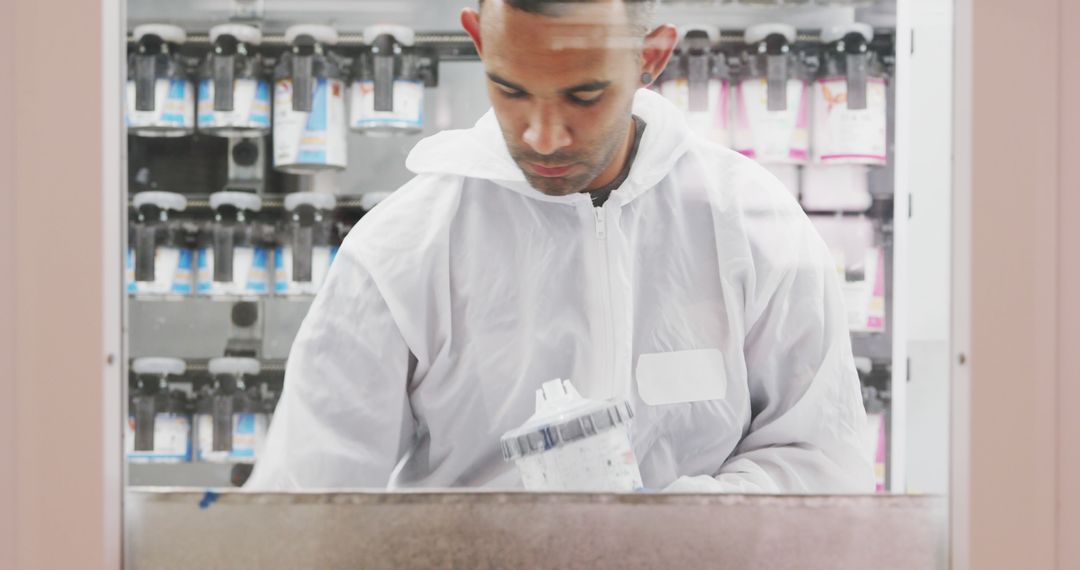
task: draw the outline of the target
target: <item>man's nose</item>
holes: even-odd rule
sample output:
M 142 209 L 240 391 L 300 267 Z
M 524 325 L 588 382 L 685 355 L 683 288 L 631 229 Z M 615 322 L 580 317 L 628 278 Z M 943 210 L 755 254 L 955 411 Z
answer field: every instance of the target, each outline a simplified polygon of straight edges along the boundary
M 537 107 L 530 117 L 529 124 L 523 135 L 523 141 L 539 154 L 549 155 L 572 144 L 572 137 L 555 105 L 543 104 Z

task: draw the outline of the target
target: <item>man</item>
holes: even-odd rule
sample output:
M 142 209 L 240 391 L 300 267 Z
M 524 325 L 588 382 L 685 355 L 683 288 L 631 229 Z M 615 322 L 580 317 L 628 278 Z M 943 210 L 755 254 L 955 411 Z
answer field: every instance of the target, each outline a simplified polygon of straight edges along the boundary
M 417 176 L 365 217 L 349 234 L 294 343 L 280 405 L 249 488 L 521 486 L 517 474 L 500 456 L 498 437 L 532 415 L 535 389 L 551 378 L 570 378 L 585 397 L 627 399 L 635 409 L 631 438 L 647 489 L 749 492 L 871 492 L 874 478 L 858 444 L 864 416 L 837 280 L 827 250 L 796 203 L 774 178 L 750 160 L 693 136 L 678 109 L 645 88 L 663 69 L 678 38 L 668 25 L 644 34 L 644 3 L 597 0 L 558 4 L 541 0 L 485 0 L 478 11 L 465 9 L 461 18 L 483 61 L 493 109 L 471 129 L 445 132 L 419 142 L 406 161 Z

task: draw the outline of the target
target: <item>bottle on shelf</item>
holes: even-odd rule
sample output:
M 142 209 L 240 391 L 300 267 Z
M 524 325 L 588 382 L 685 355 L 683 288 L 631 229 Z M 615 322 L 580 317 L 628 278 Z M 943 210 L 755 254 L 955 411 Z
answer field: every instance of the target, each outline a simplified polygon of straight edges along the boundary
M 280 234 L 280 242 L 275 253 L 274 292 L 281 295 L 313 295 L 319 290 L 337 253 L 333 222 L 330 216 L 336 205 L 336 199 L 332 195 L 309 192 L 297 192 L 287 195 L 284 202 L 287 221 Z
M 424 83 L 420 77 L 419 60 L 414 49 L 415 34 L 411 28 L 391 25 L 370 26 L 364 30 L 364 39 L 370 49 L 356 58 L 354 65 L 354 79 L 351 86 L 350 127 L 354 131 L 370 135 L 407 135 L 422 132 L 424 116 Z
M 171 218 L 171 212 L 183 212 L 187 206 L 187 199 L 179 193 L 156 191 L 145 191 L 135 194 L 132 200 L 135 218 L 130 228 L 132 237 L 127 256 L 127 288 L 129 293 L 144 295 L 188 295 L 192 293 L 193 251 L 188 247 L 185 233 L 178 221 Z
M 194 91 L 179 57 L 179 48 L 186 40 L 186 34 L 181 27 L 162 24 L 148 24 L 134 28 L 133 33 L 137 46 L 135 52 L 128 56 L 128 76 L 126 88 L 126 124 L 129 133 L 146 137 L 176 137 L 189 135 L 194 131 L 195 123 Z
M 187 371 L 183 360 L 168 358 L 136 358 L 131 365 L 135 380 L 129 401 L 129 413 L 125 443 L 128 459 L 133 462 L 156 463 L 173 463 L 190 461 L 192 452 L 191 427 L 191 418 L 186 395 L 178 390 L 170 390 L 170 383 L 179 379 Z
M 262 35 L 258 28 L 239 24 L 224 24 L 210 29 L 211 52 L 200 65 L 197 120 L 199 130 L 214 135 L 232 137 L 256 137 L 268 134 L 271 127 L 270 83 L 264 78 L 266 72 L 262 58 L 255 50 L 261 43 Z
M 305 24 L 289 27 L 284 36 L 291 47 L 282 56 L 275 69 L 274 113 L 273 136 L 275 169 L 292 174 L 313 174 L 324 171 L 345 169 L 347 162 L 346 136 L 347 122 L 345 107 L 344 61 L 329 49 L 338 43 L 338 34 L 332 27 Z

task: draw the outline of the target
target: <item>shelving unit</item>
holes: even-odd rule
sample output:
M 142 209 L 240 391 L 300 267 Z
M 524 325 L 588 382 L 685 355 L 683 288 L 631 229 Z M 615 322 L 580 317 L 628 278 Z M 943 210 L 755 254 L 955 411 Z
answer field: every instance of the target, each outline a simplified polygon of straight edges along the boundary
M 797 47 L 812 53 L 820 43 L 819 32 L 825 25 L 856 20 L 871 23 L 876 29 L 872 47 L 894 72 L 889 91 L 889 166 L 874 170 L 869 184 L 876 203 L 866 214 L 873 218 L 885 252 L 886 296 L 886 331 L 878 333 L 855 332 L 852 336 L 853 352 L 873 365 L 863 379 L 877 398 L 884 398 L 889 420 L 888 490 L 901 493 L 905 487 L 905 383 L 892 380 L 906 377 L 906 247 L 908 192 L 906 185 L 908 140 L 902 125 L 909 99 L 904 74 L 909 64 L 910 38 L 905 31 L 903 0 L 897 2 L 797 4 L 690 2 L 664 3 L 656 18 L 678 24 L 716 22 L 722 29 L 714 47 L 729 54 L 740 46 L 744 27 L 766 21 L 781 21 L 799 27 Z M 204 377 L 206 359 L 228 353 L 230 339 L 246 339 L 269 377 L 280 381 L 291 344 L 311 302 L 311 297 L 214 298 L 210 297 L 131 297 L 128 308 L 130 356 L 171 356 L 185 359 L 194 378 Z M 188 140 L 144 140 L 129 136 L 129 154 L 132 158 L 129 192 L 160 187 L 180 188 L 190 201 L 186 216 L 201 220 L 210 215 L 208 195 L 230 183 L 225 175 L 228 149 L 222 139 L 197 134 Z M 440 5 L 422 13 L 403 11 L 396 20 L 419 27 L 416 41 L 424 81 L 431 89 L 470 89 L 467 95 L 428 101 L 432 117 L 444 112 L 434 106 L 451 106 L 451 121 L 431 121 L 424 135 L 444 128 L 470 126 L 477 109 L 453 107 L 485 101 L 476 51 L 465 33 L 441 31 L 455 23 L 458 8 Z M 342 36 L 335 50 L 348 59 L 365 48 L 360 29 L 387 14 L 373 10 L 374 2 L 319 2 L 320 7 L 306 8 L 303 3 L 279 4 L 261 14 L 265 35 L 259 52 L 272 60 L 286 48 L 281 31 L 290 23 L 333 20 Z M 189 61 L 191 71 L 211 47 L 206 32 L 210 24 L 226 20 L 234 7 L 230 2 L 210 3 L 178 15 L 161 0 L 152 0 L 129 12 L 132 24 L 149 22 L 162 15 L 186 27 L 189 36 L 180 53 Z M 360 192 L 390 190 L 408 181 L 402 169 L 359 173 L 351 167 L 340 175 L 338 205 L 348 226 L 363 214 Z M 222 465 L 132 465 L 130 484 L 199 485 L 229 481 L 232 469 Z M 274 172 L 268 167 L 257 189 L 264 202 L 263 220 L 279 218 L 284 194 L 314 182 Z M 363 140 L 360 144 L 375 145 L 404 162 L 404 151 L 420 137 Z M 232 316 L 237 305 L 248 303 L 258 316 L 250 326 L 238 326 Z M 140 166 L 155 172 L 151 182 L 137 175 Z M 350 146 L 365 137 L 350 133 Z

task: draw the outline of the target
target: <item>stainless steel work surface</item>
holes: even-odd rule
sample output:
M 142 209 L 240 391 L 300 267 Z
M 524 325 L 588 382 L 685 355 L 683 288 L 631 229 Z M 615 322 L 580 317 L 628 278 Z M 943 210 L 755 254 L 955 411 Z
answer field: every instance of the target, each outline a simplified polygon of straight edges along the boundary
M 143 569 L 276 568 L 625 568 L 852 569 L 879 568 L 924 570 L 945 567 L 946 518 L 945 501 L 939 497 L 887 496 L 784 496 L 628 494 L 542 494 L 490 492 L 406 492 L 264 493 L 146 490 L 127 491 L 127 567 Z

